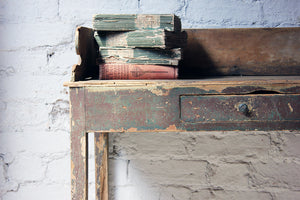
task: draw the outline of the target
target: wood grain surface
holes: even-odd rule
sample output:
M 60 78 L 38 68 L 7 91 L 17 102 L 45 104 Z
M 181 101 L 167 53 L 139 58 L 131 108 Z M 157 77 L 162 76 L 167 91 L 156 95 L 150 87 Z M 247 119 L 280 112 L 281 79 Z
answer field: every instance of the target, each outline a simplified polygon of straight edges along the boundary
M 300 75 L 300 27 L 294 28 L 259 28 L 227 29 L 187 29 L 188 41 L 187 45 L 183 52 L 183 59 L 181 63 L 181 67 L 179 72 L 180 78 L 197 78 L 203 76 L 230 75 Z

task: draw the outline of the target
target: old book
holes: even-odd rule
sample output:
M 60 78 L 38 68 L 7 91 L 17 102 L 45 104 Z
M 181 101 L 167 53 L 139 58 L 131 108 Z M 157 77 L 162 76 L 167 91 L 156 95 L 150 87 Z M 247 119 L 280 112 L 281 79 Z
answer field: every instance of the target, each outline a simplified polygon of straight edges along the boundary
M 131 48 L 110 48 L 100 47 L 99 49 L 101 56 L 102 60 L 106 63 L 127 64 L 125 63 L 132 64 L 149 64 L 166 65 L 170 65 L 177 66 L 181 57 L 181 50 L 180 48 L 168 49 L 153 49 Z
M 124 64 L 101 64 L 99 67 L 99 78 L 104 80 L 123 79 L 131 80 L 144 79 L 177 79 L 178 77 L 178 68 L 170 66 L 150 65 L 146 65 Z
M 163 49 L 170 48 L 176 48 L 183 47 L 186 43 L 187 39 L 187 35 L 185 31 L 181 32 L 172 32 L 161 29 L 156 30 L 139 30 L 135 31 L 117 32 L 95 31 L 94 36 L 96 41 L 100 47 L 128 47 L 135 48 L 133 47 L 146 48 L 159 48 Z
M 170 31 L 181 31 L 181 23 L 180 18 L 173 14 L 116 14 L 98 14 L 93 16 L 93 29 L 99 31 L 130 31 L 144 29 L 151 29 L 149 30 L 158 29 L 162 29 Z

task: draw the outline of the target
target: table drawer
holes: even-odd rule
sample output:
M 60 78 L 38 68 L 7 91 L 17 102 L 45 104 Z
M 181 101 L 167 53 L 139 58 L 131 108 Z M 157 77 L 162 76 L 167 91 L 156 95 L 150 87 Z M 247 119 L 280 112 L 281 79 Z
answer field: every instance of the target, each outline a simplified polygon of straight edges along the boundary
M 219 122 L 250 121 L 279 121 L 300 120 L 300 95 L 269 94 L 254 94 L 252 95 L 206 95 L 192 96 L 184 95 L 180 97 L 180 117 L 183 121 L 192 123 L 211 122 Z

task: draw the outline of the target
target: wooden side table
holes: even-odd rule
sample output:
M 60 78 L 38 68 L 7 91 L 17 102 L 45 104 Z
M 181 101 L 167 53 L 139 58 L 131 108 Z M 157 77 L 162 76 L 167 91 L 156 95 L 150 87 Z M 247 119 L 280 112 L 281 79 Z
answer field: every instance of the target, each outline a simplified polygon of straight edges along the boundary
M 184 50 L 185 57 L 183 69 L 203 73 L 194 66 L 205 66 L 200 68 L 210 75 L 226 75 L 218 78 L 203 78 L 196 80 L 169 80 L 117 81 L 85 80 L 90 77 L 97 78 L 97 68 L 96 64 L 97 48 L 93 38 L 93 30 L 79 26 L 76 32 L 76 49 L 81 59 L 78 65 L 74 65 L 73 70 L 72 81 L 63 84 L 70 88 L 71 138 L 71 158 L 72 200 L 88 200 L 88 194 L 88 161 L 88 132 L 95 132 L 96 186 L 97 199 L 108 200 L 108 167 L 107 163 L 108 145 L 108 134 L 114 132 L 163 132 L 227 130 L 300 130 L 300 69 L 299 50 L 300 42 L 299 38 L 300 28 L 282 29 L 195 30 L 188 30 L 188 47 Z M 237 74 L 256 75 L 256 76 L 229 76 Z M 189 71 L 182 71 L 185 75 L 191 78 Z M 277 76 L 282 75 L 296 75 L 294 76 Z M 271 76 L 257 76 L 258 75 L 273 75 Z M 250 42 L 244 45 L 243 41 Z M 271 47 L 279 47 L 277 50 Z
M 72 194 L 73 199 L 87 200 L 87 159 L 88 155 L 87 144 L 88 132 L 97 132 L 95 139 L 96 159 L 96 191 L 101 200 L 108 199 L 107 169 L 107 141 L 108 133 L 115 132 L 175 132 L 209 130 L 273 130 L 300 129 L 300 76 L 293 77 L 228 77 L 216 79 L 199 80 L 195 81 L 189 80 L 159 81 L 86 81 L 65 83 L 70 89 L 71 121 Z

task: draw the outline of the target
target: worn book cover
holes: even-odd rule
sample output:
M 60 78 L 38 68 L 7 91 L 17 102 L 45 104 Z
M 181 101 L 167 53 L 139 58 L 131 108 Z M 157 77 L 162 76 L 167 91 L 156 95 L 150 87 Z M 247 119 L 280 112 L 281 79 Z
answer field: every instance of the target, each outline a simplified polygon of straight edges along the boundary
M 127 64 L 149 64 L 166 65 L 170 65 L 177 66 L 182 56 L 181 50 L 180 48 L 168 49 L 156 49 L 128 48 L 110 48 L 100 47 L 99 50 L 101 55 L 101 59 L 106 63 Z
M 181 31 L 181 22 L 179 17 L 173 14 L 98 14 L 93 16 L 93 29 L 99 31 L 129 31 L 145 29 L 151 29 L 149 30 L 158 29 L 162 29 L 170 31 Z
M 146 65 L 124 64 L 100 64 L 99 69 L 99 78 L 103 80 L 124 79 L 130 80 L 147 79 L 177 79 L 178 77 L 178 68 L 170 66 L 150 65 Z
M 187 35 L 185 31 L 181 32 L 172 32 L 161 29 L 156 30 L 141 30 L 133 31 L 119 32 L 95 31 L 94 36 L 97 43 L 99 47 L 128 47 L 135 48 L 133 47 L 144 48 L 159 48 L 163 49 L 170 48 L 178 48 L 183 47 L 186 43 L 187 39 Z

